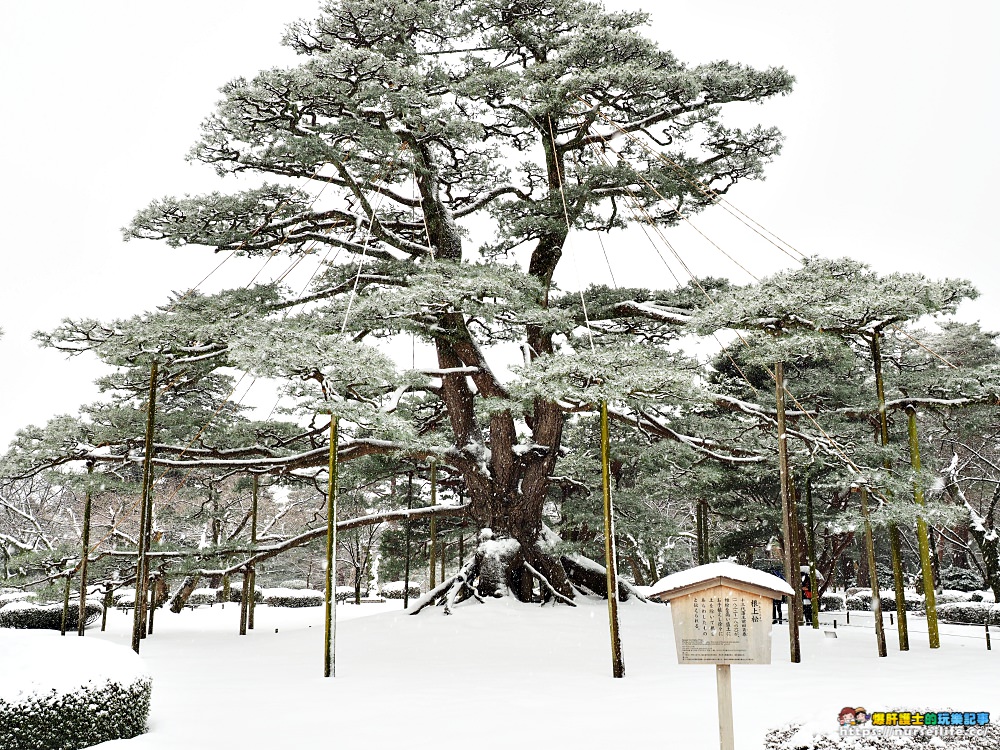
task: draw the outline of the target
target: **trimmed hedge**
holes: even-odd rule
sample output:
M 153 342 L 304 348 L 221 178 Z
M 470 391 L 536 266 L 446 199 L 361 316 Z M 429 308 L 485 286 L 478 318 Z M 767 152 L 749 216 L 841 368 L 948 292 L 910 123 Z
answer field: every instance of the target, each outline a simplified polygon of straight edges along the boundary
M 61 630 L 63 604 L 36 605 L 21 601 L 0 608 L 0 627 L 23 629 L 40 629 Z M 104 608 L 101 604 L 87 601 L 85 611 L 85 626 L 91 624 L 101 617 Z M 78 602 L 71 602 L 67 615 L 66 630 L 77 630 L 79 609 Z M 1 742 L 0 747 L 5 747 Z
M 150 703 L 151 681 L 147 676 L 127 685 L 110 682 L 100 688 L 90 685 L 60 696 L 55 690 L 48 694 L 31 696 L 26 700 L 12 704 L 0 699 L 0 746 L 6 750 L 76 750 L 116 739 L 129 739 L 145 732 Z
M 308 590 L 276 588 L 264 590 L 264 604 L 274 607 L 285 607 L 292 608 L 322 606 L 325 602 L 325 592 Z
M 857 611 L 872 611 L 872 594 L 870 589 L 862 589 L 846 598 L 846 609 Z M 924 607 L 923 596 L 913 591 L 904 591 L 905 610 L 910 611 L 921 611 Z M 880 594 L 881 607 L 883 611 L 896 609 L 895 592 L 891 590 L 883 590 Z
M 234 603 L 242 603 L 242 585 L 238 584 L 230 586 L 229 602 Z M 264 603 L 264 594 L 263 589 L 255 586 L 253 597 L 254 603 L 259 604 Z M 223 589 L 218 589 L 218 601 L 223 601 Z
M 961 603 L 950 603 L 937 607 L 937 613 L 940 621 L 959 624 L 989 625 L 1000 625 L 1000 606 L 993 603 L 981 602 L 963 602 Z
M 404 596 L 405 583 L 401 581 L 387 583 L 380 588 L 380 595 L 386 599 L 394 599 L 402 600 Z M 418 598 L 421 592 L 419 584 L 410 581 L 409 590 L 409 598 Z
M 768 730 L 763 747 L 767 750 L 845 750 L 923 750 L 929 748 L 962 748 L 966 750 L 994 750 L 1000 746 L 1000 724 L 991 723 L 973 727 L 949 727 L 954 733 L 942 738 L 936 732 L 937 727 L 909 727 L 905 735 L 889 734 L 872 734 L 861 736 L 839 736 L 839 731 L 826 731 L 805 738 L 799 733 L 800 725 L 790 725 Z
M 820 602 L 820 611 L 838 611 L 844 609 L 846 599 L 845 594 L 829 592 L 822 595 Z

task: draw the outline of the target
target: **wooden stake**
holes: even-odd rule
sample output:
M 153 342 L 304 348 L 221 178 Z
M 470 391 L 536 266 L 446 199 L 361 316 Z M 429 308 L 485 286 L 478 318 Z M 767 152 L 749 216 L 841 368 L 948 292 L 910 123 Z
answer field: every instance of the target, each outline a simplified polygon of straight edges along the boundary
M 795 555 L 797 528 L 797 519 L 793 515 L 793 502 L 787 452 L 787 436 L 785 426 L 785 411 L 783 363 L 777 362 L 774 367 L 776 386 L 776 401 L 779 467 L 782 509 L 782 530 L 784 541 L 784 566 L 786 580 L 793 590 L 799 593 L 790 597 L 788 622 L 790 655 L 790 662 L 801 663 L 800 641 L 798 629 L 800 614 L 795 605 L 796 601 L 800 601 L 801 593 L 798 559 Z
M 940 647 L 940 641 L 934 584 L 934 575 L 932 569 L 927 525 L 926 521 L 918 510 L 916 529 L 921 567 L 923 588 L 925 597 L 925 608 L 930 648 L 935 649 Z M 907 405 L 909 449 L 911 467 L 916 472 L 920 472 L 921 466 L 917 428 L 916 411 L 914 407 Z M 923 492 L 918 479 L 914 480 L 914 502 L 921 510 L 925 504 Z
M 64 599 L 61 620 L 61 630 L 60 635 L 65 637 L 67 625 L 70 597 L 71 573 L 67 572 L 65 578 Z
M 896 609 L 898 623 L 897 627 L 899 647 L 902 652 L 908 650 L 908 631 L 905 604 L 905 594 L 902 567 L 901 543 L 898 526 L 890 521 L 887 525 L 890 542 L 891 559 L 893 572 Z M 887 447 L 889 442 L 887 414 L 884 390 L 884 382 L 882 370 L 882 358 L 880 345 L 881 333 L 876 331 L 870 341 L 870 346 L 874 369 L 876 388 L 879 409 L 880 439 L 882 447 Z M 883 464 L 887 470 L 891 469 L 891 462 L 885 457 Z
M 338 419 L 331 414 L 330 429 L 330 441 L 328 475 L 328 481 L 326 571 L 325 633 L 324 654 L 324 677 L 335 676 L 336 603 L 336 524 L 338 481 L 337 471 L 338 467 Z
M 429 574 L 429 590 L 433 590 L 436 585 L 435 571 L 436 563 L 436 520 L 433 515 L 430 520 L 429 562 L 430 571 Z M 430 463 L 431 507 L 436 505 L 436 463 L 433 459 Z
M 243 636 L 247 634 L 248 617 L 249 609 L 249 601 L 252 597 L 249 590 L 250 576 L 249 572 L 246 568 L 243 572 L 241 595 L 239 626 L 239 635 Z
M 87 468 L 88 475 L 86 487 L 82 537 L 82 550 L 80 572 L 81 577 L 77 636 L 83 637 L 85 633 L 87 580 L 88 572 L 89 542 L 92 505 L 92 477 L 94 465 L 94 461 L 87 461 Z
M 256 474 L 252 478 L 251 534 L 251 547 L 255 548 L 257 540 L 258 503 L 259 489 L 259 479 Z M 247 607 L 247 627 L 250 631 L 254 629 L 255 599 L 255 566 L 252 562 L 249 567 L 249 599 Z
M 112 605 L 112 596 L 110 584 L 105 583 L 104 590 L 102 619 L 101 626 L 101 632 L 105 632 L 106 628 L 107 613 Z
M 613 678 L 623 678 L 625 670 L 619 632 L 618 607 L 618 586 L 614 529 L 614 522 L 610 482 L 610 447 L 607 402 L 601 401 L 600 420 L 603 499 L 606 575 L 613 673 Z
M 818 580 L 816 568 L 815 536 L 811 489 L 811 480 L 807 477 L 805 481 L 806 508 L 807 526 L 806 530 L 807 542 L 807 550 L 809 569 L 811 598 L 811 624 L 814 629 L 819 629 L 819 615 Z
M 861 487 L 861 500 L 870 580 L 872 591 L 872 609 L 875 619 L 875 628 L 877 643 L 878 657 L 886 657 L 887 655 L 884 626 L 882 615 L 879 583 L 875 563 L 873 535 L 869 516 L 867 500 L 867 491 L 866 487 Z
M 734 738 L 733 711 L 731 677 L 731 664 L 716 664 L 719 728 L 720 750 L 734 750 L 735 743 Z
M 405 522 L 405 555 L 404 578 L 404 586 L 403 599 L 404 609 L 408 609 L 409 599 L 410 579 L 411 543 L 411 522 L 408 516 Z M 413 471 L 408 472 L 407 497 L 407 510 L 412 509 Z
M 138 551 L 136 569 L 135 595 L 133 615 L 133 625 L 131 646 L 133 651 L 139 654 L 141 637 L 144 633 L 143 613 L 145 588 L 144 584 L 146 564 L 146 549 L 145 538 L 146 518 L 152 470 L 151 459 L 155 409 L 156 385 L 158 363 L 154 360 L 151 366 L 149 393 L 148 397 L 142 484 L 142 492 L 138 541 Z

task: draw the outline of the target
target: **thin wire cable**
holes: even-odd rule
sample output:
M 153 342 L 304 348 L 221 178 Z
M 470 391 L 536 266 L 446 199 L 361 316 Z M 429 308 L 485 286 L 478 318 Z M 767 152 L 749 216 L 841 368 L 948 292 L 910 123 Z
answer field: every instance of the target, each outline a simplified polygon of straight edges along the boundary
M 572 229 L 568 215 L 568 211 L 563 184 L 563 177 L 559 157 L 558 147 L 555 139 L 551 117 L 548 120 L 549 130 L 553 152 L 553 160 L 555 164 L 561 200 L 566 227 L 566 234 L 567 240 Z M 579 268 L 574 255 L 574 264 L 577 270 L 579 293 L 591 351 L 596 351 L 588 311 L 582 286 L 580 282 Z

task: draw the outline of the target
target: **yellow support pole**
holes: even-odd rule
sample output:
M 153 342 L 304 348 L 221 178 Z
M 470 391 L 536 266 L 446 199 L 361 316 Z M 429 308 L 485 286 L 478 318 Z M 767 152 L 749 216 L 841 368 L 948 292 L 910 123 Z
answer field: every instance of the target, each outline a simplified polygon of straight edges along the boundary
M 337 511 L 336 498 L 338 487 L 337 464 L 338 432 L 338 419 L 331 414 L 330 429 L 330 441 L 328 479 L 326 570 L 325 631 L 324 652 L 324 677 L 335 676 L 336 601 L 336 578 L 335 574 L 336 562 L 336 515 Z
M 602 400 L 600 415 L 602 474 L 605 547 L 605 556 L 607 579 L 609 621 L 611 641 L 613 676 L 618 679 L 624 676 L 624 664 L 619 632 L 619 625 L 617 601 L 618 588 L 613 515 L 610 486 L 609 432 L 607 402 Z

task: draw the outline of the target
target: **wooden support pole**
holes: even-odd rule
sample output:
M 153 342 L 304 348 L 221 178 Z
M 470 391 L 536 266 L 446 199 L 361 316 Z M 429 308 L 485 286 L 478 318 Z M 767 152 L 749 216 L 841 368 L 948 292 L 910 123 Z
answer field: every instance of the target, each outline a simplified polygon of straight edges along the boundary
M 886 658 L 887 654 L 884 627 L 882 615 L 879 583 L 875 563 L 873 535 L 869 515 L 867 500 L 867 490 L 864 486 L 860 491 L 865 534 L 865 538 L 870 580 L 872 591 L 872 610 L 874 614 L 878 656 Z
M 610 481 L 610 445 L 607 402 L 602 400 L 600 415 L 601 452 L 606 577 L 613 674 L 613 678 L 623 678 L 625 670 L 619 631 L 618 606 L 618 581 L 617 576 L 614 521 Z
M 106 631 L 107 612 L 112 607 L 112 593 L 110 584 L 105 583 L 104 588 L 103 605 L 103 609 L 101 621 L 101 633 Z
M 142 482 L 142 495 L 140 505 L 140 515 L 133 618 L 133 624 L 131 646 L 133 651 L 139 654 L 141 638 L 144 634 L 143 612 L 144 606 L 146 559 L 145 530 L 152 470 L 151 458 L 155 412 L 156 386 L 158 363 L 154 360 L 151 366 L 149 393 L 147 403 L 147 411 Z
M 71 578 L 72 576 L 70 571 L 65 574 L 65 581 L 64 596 L 61 620 L 61 630 L 60 635 L 65 636 L 67 627 L 70 595 Z
M 940 648 L 940 641 L 934 584 L 934 576 L 932 568 L 927 524 L 921 513 L 925 504 L 923 491 L 918 478 L 914 478 L 914 501 L 918 508 L 916 528 L 925 602 L 925 608 L 930 648 L 935 649 Z M 909 405 L 906 409 L 908 420 L 908 430 L 910 461 L 912 469 L 916 472 L 920 472 L 921 466 L 917 428 L 916 410 Z
M 801 663 L 799 629 L 800 610 L 796 606 L 796 602 L 801 600 L 801 592 L 798 559 L 796 555 L 797 518 L 794 509 L 787 451 L 787 437 L 785 425 L 785 411 L 783 363 L 777 362 L 774 367 L 776 386 L 776 402 L 779 468 L 782 510 L 782 530 L 784 541 L 784 566 L 786 581 L 798 594 L 790 597 L 788 619 L 790 662 Z
M 811 598 L 811 624 L 814 629 L 819 629 L 819 614 L 818 580 L 816 568 L 816 553 L 814 521 L 811 491 L 811 480 L 807 476 L 805 483 L 807 552 L 808 558 Z
M 248 569 L 244 569 L 242 582 L 240 608 L 239 627 L 239 635 L 243 636 L 247 634 L 248 617 L 249 609 L 249 601 L 252 597 L 249 586 L 251 577 Z
M 154 620 L 156 605 L 156 598 L 157 580 L 160 573 L 153 573 L 149 578 L 151 585 L 149 586 L 148 607 L 148 634 L 152 635 L 154 627 Z
M 254 548 L 257 542 L 257 533 L 259 502 L 259 479 L 256 474 L 252 478 L 251 532 L 251 547 Z M 251 563 L 249 566 L 249 575 L 248 590 L 249 598 L 247 606 L 247 626 L 248 630 L 254 630 L 254 620 L 256 600 L 255 597 L 256 588 L 255 584 L 256 570 L 255 564 Z
M 436 563 L 436 520 L 433 515 L 430 520 L 429 561 L 429 590 L 433 590 L 436 585 L 435 571 Z M 430 472 L 431 506 L 436 506 L 436 501 L 437 490 L 436 481 L 436 463 L 433 459 L 430 463 Z
M 410 578 L 411 546 L 411 522 L 408 516 L 404 523 L 405 553 L 403 605 L 404 609 L 408 609 L 409 600 Z M 407 493 L 407 509 L 410 510 L 412 506 L 413 472 L 408 472 Z
M 324 653 L 324 677 L 335 676 L 336 605 L 336 525 L 338 481 L 337 473 L 338 469 L 338 418 L 331 415 L 330 427 L 328 477 L 326 568 L 325 632 Z
M 905 605 L 905 590 L 903 578 L 901 544 L 899 529 L 895 523 L 889 522 L 887 526 L 890 542 L 890 546 L 897 620 L 898 641 L 900 650 L 905 651 L 909 649 L 907 620 Z M 884 449 L 889 444 L 887 411 L 884 390 L 884 382 L 882 370 L 881 333 L 876 331 L 870 341 L 879 411 L 880 441 Z M 891 470 L 891 463 L 887 456 L 883 463 L 884 468 Z
M 86 613 L 86 600 L 87 586 L 90 530 L 92 507 L 92 485 L 94 461 L 87 461 L 87 468 L 88 473 L 85 494 L 85 502 L 81 545 L 82 549 L 80 569 L 80 592 L 77 636 L 83 637 L 85 633 Z
M 719 728 L 720 750 L 734 750 L 735 744 L 734 733 L 731 675 L 731 664 L 716 664 Z

